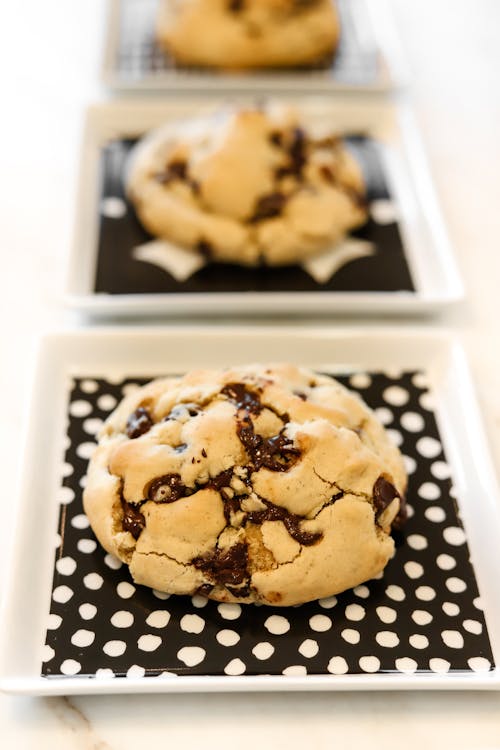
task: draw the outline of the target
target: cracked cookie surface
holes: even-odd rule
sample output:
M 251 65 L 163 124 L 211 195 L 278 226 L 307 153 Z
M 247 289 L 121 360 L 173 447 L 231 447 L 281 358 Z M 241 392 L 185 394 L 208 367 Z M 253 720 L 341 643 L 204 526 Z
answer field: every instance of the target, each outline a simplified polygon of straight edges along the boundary
M 218 371 L 200 370 L 179 378 L 156 380 L 127 396 L 105 423 L 89 465 L 83 504 L 93 529 L 104 548 L 128 564 L 134 581 L 168 593 L 187 594 L 201 593 L 218 601 L 288 606 L 339 593 L 377 575 L 395 551 L 390 529 L 404 520 L 405 472 L 401 456 L 372 412 L 360 399 L 332 378 L 289 365 L 255 366 Z
M 338 16 L 332 0 L 161 0 L 157 23 L 157 37 L 160 44 L 181 65 L 237 69 L 271 67 L 284 67 L 319 64 L 332 57 L 338 43 L 340 29 Z
M 126 177 L 126 189 L 141 222 L 150 233 L 183 247 L 203 253 L 211 260 L 246 265 L 281 265 L 298 262 L 331 248 L 349 232 L 367 220 L 364 182 L 360 167 L 340 136 L 331 133 L 331 127 L 307 121 L 292 109 L 276 105 L 265 108 L 229 109 L 191 120 L 171 122 L 144 137 L 133 150 Z

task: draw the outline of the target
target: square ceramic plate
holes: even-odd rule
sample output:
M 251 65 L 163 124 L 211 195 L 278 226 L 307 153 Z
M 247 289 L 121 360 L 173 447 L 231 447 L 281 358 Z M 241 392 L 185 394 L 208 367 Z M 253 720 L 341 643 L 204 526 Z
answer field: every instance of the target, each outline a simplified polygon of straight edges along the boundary
M 162 52 L 155 40 L 154 28 L 159 0 L 110 0 L 107 33 L 102 71 L 103 82 L 110 88 L 121 91 L 249 91 L 321 91 L 325 92 L 350 90 L 382 92 L 403 84 L 407 77 L 404 59 L 386 0 L 380 0 L 375 4 L 366 0 L 337 0 L 343 34 L 333 63 L 327 63 L 322 67 L 280 72 L 270 70 L 261 72 L 236 73 L 177 68 L 172 60 Z
M 464 357 L 459 345 L 447 334 L 413 329 L 244 328 L 237 330 L 184 328 L 166 330 L 146 328 L 69 333 L 46 338 L 40 356 L 25 463 L 25 483 L 18 507 L 15 552 L 3 615 L 0 655 L 0 688 L 13 692 L 35 694 L 260 690 L 499 689 L 500 596 L 494 572 L 499 569 L 499 496 Z M 126 570 L 96 545 L 81 507 L 81 487 L 96 428 L 124 391 L 148 378 L 200 366 L 221 366 L 256 361 L 290 361 L 337 375 L 371 404 L 403 449 L 410 477 L 408 525 L 383 576 L 338 596 L 290 609 L 216 604 L 198 597 L 169 597 L 133 586 Z
M 462 298 L 462 288 L 442 222 L 415 125 L 410 113 L 389 103 L 350 97 L 329 100 L 299 97 L 286 100 L 301 110 L 307 122 L 325 122 L 346 135 L 364 171 L 369 205 L 369 222 L 334 250 L 296 266 L 250 269 L 228 264 L 214 264 L 188 251 L 175 252 L 166 265 L 154 255 L 158 244 L 142 228 L 124 192 L 123 178 L 130 149 L 137 138 L 161 123 L 221 108 L 225 101 L 211 103 L 198 99 L 186 99 L 176 102 L 122 101 L 96 106 L 89 112 L 83 149 L 77 223 L 67 286 L 69 303 L 94 315 L 250 314 L 255 315 L 274 313 L 311 314 L 349 313 L 354 314 L 431 312 Z M 242 97 L 241 103 L 255 100 Z

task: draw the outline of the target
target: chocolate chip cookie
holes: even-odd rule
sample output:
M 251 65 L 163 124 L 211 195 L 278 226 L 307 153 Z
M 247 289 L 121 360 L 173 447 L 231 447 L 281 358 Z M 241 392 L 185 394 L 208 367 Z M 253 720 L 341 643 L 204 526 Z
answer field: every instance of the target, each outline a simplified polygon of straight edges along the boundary
M 390 531 L 404 520 L 406 477 L 401 455 L 371 411 L 360 399 L 332 378 L 289 365 L 239 367 L 222 371 L 200 370 L 178 378 L 156 380 L 127 396 L 105 423 L 89 465 L 83 505 L 94 531 L 104 548 L 128 564 L 134 581 L 171 594 L 203 594 L 218 601 L 288 606 L 335 594 L 369 579 L 381 572 L 395 551 Z
M 264 109 L 224 110 L 212 115 L 183 122 L 170 123 L 146 136 L 133 151 L 126 178 L 127 192 L 143 225 L 151 234 L 204 254 L 214 261 L 251 265 L 280 265 L 301 262 L 306 258 L 330 249 L 351 230 L 363 224 L 367 218 L 364 183 L 360 167 L 340 137 L 317 123 L 306 123 L 292 109 L 272 105 Z
M 339 20 L 332 0 L 162 0 L 157 22 L 157 36 L 159 44 L 181 65 L 234 69 L 277 68 L 318 64 L 332 58 L 339 39 Z

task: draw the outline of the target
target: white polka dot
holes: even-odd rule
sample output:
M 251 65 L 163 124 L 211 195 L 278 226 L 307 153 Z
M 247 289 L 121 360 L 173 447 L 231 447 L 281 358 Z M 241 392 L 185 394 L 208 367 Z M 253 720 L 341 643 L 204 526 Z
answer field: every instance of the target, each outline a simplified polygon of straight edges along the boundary
M 108 668 L 98 668 L 95 673 L 95 677 L 98 679 L 104 679 L 115 678 L 115 675 L 112 669 Z
M 84 629 L 79 629 L 72 635 L 71 639 L 71 643 L 76 646 L 80 648 L 84 648 L 90 646 L 94 642 L 95 638 L 95 632 Z
M 440 523 L 444 521 L 446 517 L 446 513 L 445 513 L 444 509 L 439 506 L 431 506 L 425 509 L 424 515 L 428 520 L 434 523 Z
M 393 414 L 387 407 L 379 407 L 375 410 L 375 414 L 377 418 L 383 425 L 387 425 L 391 423 L 394 419 Z
M 118 570 L 123 565 L 122 561 L 117 558 L 113 555 L 109 553 L 105 555 L 104 561 L 106 565 L 110 568 L 114 570 Z
M 486 672 L 490 670 L 491 664 L 489 660 L 483 657 L 473 657 L 468 660 L 468 664 L 471 669 L 476 672 Z
M 94 380 L 86 379 L 81 382 L 80 385 L 81 390 L 85 393 L 93 393 L 97 391 L 99 386 L 98 387 L 98 383 Z
M 356 373 L 351 376 L 349 381 L 351 386 L 354 388 L 362 389 L 367 388 L 372 384 L 372 378 L 366 373 Z
M 417 372 L 412 378 L 412 382 L 415 387 L 422 389 L 427 389 L 429 386 L 429 382 L 427 374 L 424 372 Z
M 290 627 L 290 623 L 284 616 L 276 615 L 272 615 L 268 617 L 264 623 L 265 628 L 271 633 L 275 635 L 281 635 L 289 631 Z
M 97 590 L 101 588 L 104 582 L 102 576 L 96 573 L 90 573 L 83 577 L 83 582 L 86 588 L 93 590 Z
M 83 442 L 77 446 L 76 452 L 79 457 L 87 460 L 90 459 L 96 447 L 96 442 Z
M 306 658 L 313 658 L 318 654 L 319 650 L 319 646 L 316 640 L 310 639 L 305 639 L 301 644 L 298 649 L 299 653 Z
M 307 675 L 307 668 L 302 665 L 292 665 L 282 670 L 282 674 L 289 677 L 301 677 Z
M 406 510 L 407 518 L 409 519 L 413 517 L 414 515 L 414 510 L 413 506 L 409 503 L 407 502 L 406 506 Z
M 346 661 L 343 657 L 339 656 L 333 656 L 329 661 L 327 668 L 330 673 L 338 675 L 346 674 L 348 671 L 348 665 Z
M 128 582 L 122 580 L 117 586 L 117 593 L 121 599 L 127 599 L 131 598 L 134 594 L 136 590 L 134 586 Z
M 170 598 L 170 594 L 160 591 L 156 589 L 153 589 L 153 595 L 158 599 L 164 601 L 169 599 Z
M 184 647 L 179 650 L 177 654 L 177 658 L 185 664 L 190 667 L 195 666 L 199 664 L 204 660 L 206 653 L 204 649 L 200 647 L 192 646 L 190 647 Z
M 80 552 L 88 554 L 94 552 L 97 546 L 96 541 L 91 539 L 82 539 L 77 542 L 77 548 Z
M 334 596 L 330 596 L 332 597 L 329 597 L 318 600 L 318 604 L 323 608 L 326 609 L 330 609 L 336 606 L 337 602 L 337 598 Z
M 82 475 L 79 480 L 79 486 L 84 489 L 85 489 L 87 482 L 87 475 Z
M 60 666 L 60 671 L 64 674 L 70 676 L 78 674 L 81 670 L 81 665 L 78 661 L 71 659 L 65 659 Z
M 423 601 L 430 601 L 434 599 L 436 595 L 436 593 L 434 589 L 428 586 L 421 586 L 416 589 L 415 594 L 417 598 Z
M 54 538 L 53 543 L 55 548 L 57 549 L 61 546 L 62 542 L 62 541 L 61 537 L 59 533 L 54 534 Z
M 116 398 L 110 394 L 104 394 L 98 398 L 97 403 L 98 407 L 103 411 L 109 411 L 116 407 L 117 402 Z
M 237 604 L 231 603 L 218 604 L 217 609 L 219 613 L 223 619 L 232 620 L 238 619 L 241 614 L 241 606 Z
M 480 596 L 477 597 L 473 599 L 473 603 L 476 609 L 483 611 L 484 607 L 483 606 L 482 600 Z
M 141 386 L 137 383 L 132 382 L 126 384 L 122 386 L 121 391 L 124 397 L 132 393 L 137 391 Z
M 431 482 L 425 482 L 418 488 L 418 493 L 420 497 L 426 500 L 436 500 L 440 497 L 441 493 L 439 487 L 435 483 Z
M 122 218 L 127 212 L 127 207 L 125 201 L 118 197 L 113 197 L 109 196 L 102 199 L 100 205 L 100 213 L 107 218 L 116 219 Z
M 128 611 L 123 610 L 119 610 L 113 614 L 110 620 L 111 624 L 115 627 L 120 628 L 127 628 L 132 626 L 134 621 L 134 617 L 132 613 Z
M 73 558 L 69 557 L 63 557 L 56 561 L 56 570 L 62 575 L 68 576 L 73 574 L 77 566 L 76 562 Z
M 391 405 L 396 406 L 402 406 L 406 404 L 409 400 L 409 396 L 408 391 L 401 387 L 396 385 L 390 386 L 384 390 L 383 395 L 384 400 Z
M 380 667 L 380 662 L 378 658 L 374 656 L 362 656 L 359 661 L 359 666 L 364 672 L 373 673 L 378 671 Z
M 195 614 L 187 614 L 182 617 L 180 621 L 180 628 L 185 632 L 194 634 L 198 634 L 202 632 L 205 626 L 205 620 L 199 616 Z
M 463 625 L 464 629 L 471 634 L 478 635 L 482 633 L 483 627 L 481 623 L 476 620 L 468 619 L 463 621 Z
M 100 430 L 103 424 L 102 420 L 98 418 L 89 418 L 84 421 L 83 426 L 84 431 L 88 434 L 95 437 Z
M 385 648 L 392 648 L 396 647 L 399 643 L 399 638 L 395 632 L 389 631 L 381 631 L 376 634 L 376 640 L 379 645 Z
M 453 569 L 456 565 L 456 560 L 452 556 L 443 553 L 436 558 L 436 562 L 439 568 L 443 570 L 449 570 Z
M 419 413 L 415 412 L 405 412 L 401 417 L 400 422 L 402 427 L 406 430 L 410 432 L 418 432 L 422 431 L 425 425 L 425 422 L 423 418 Z
M 364 618 L 366 613 L 365 608 L 358 604 L 351 604 L 345 607 L 345 615 L 348 620 L 355 621 L 360 621 Z
M 156 635 L 150 634 L 144 634 L 137 639 L 137 645 L 140 650 L 148 652 L 152 652 L 158 649 L 162 642 L 161 637 Z
M 414 473 L 416 469 L 417 465 L 415 460 L 412 456 L 403 455 L 403 460 L 406 472 L 410 475 Z
M 391 599 L 395 601 L 403 601 L 406 596 L 404 590 L 399 586 L 392 584 L 386 588 L 385 592 L 387 596 Z
M 245 673 L 246 669 L 246 666 L 242 660 L 238 658 L 235 658 L 226 665 L 224 669 L 225 674 L 235 676 L 237 676 Z
M 58 490 L 58 502 L 62 505 L 68 505 L 74 500 L 75 496 L 74 490 L 69 487 L 61 486 Z
M 434 411 L 435 407 L 435 398 L 431 392 L 426 392 L 421 395 L 419 399 L 419 403 L 422 408 L 430 412 Z
M 394 202 L 388 199 L 378 199 L 370 202 L 369 210 L 372 218 L 378 225 L 385 225 L 397 223 L 398 219 L 398 213 L 396 205 Z
M 368 587 L 364 585 L 358 585 L 353 589 L 353 593 L 358 597 L 365 599 L 369 597 L 370 595 L 370 591 Z
M 360 642 L 360 634 L 357 630 L 349 628 L 344 628 L 341 633 L 341 637 L 347 642 L 354 645 Z
M 434 461 L 431 466 L 431 472 L 434 477 L 441 480 L 449 479 L 451 475 L 450 468 L 446 462 L 442 461 Z
M 429 436 L 424 436 L 418 440 L 416 444 L 416 448 L 420 455 L 426 458 L 434 458 L 438 456 L 442 451 L 442 447 L 440 442 L 434 438 Z
M 448 672 L 451 666 L 450 662 L 444 659 L 440 658 L 431 658 L 429 661 L 429 666 L 432 671 L 439 674 L 444 674 Z
M 127 677 L 130 678 L 141 678 L 145 676 L 146 672 L 145 668 L 141 666 L 133 664 L 127 671 Z
M 271 657 L 275 651 L 274 646 L 268 642 L 259 642 L 252 650 L 252 652 L 255 657 L 260 660 L 265 660 Z
M 69 601 L 72 597 L 74 593 L 72 589 L 65 585 L 62 585 L 55 588 L 52 596 L 53 600 L 59 603 L 65 603 Z
M 428 543 L 427 539 L 423 536 L 419 534 L 413 534 L 408 536 L 406 540 L 408 545 L 413 549 L 419 551 L 426 549 L 428 547 Z
M 413 620 L 416 624 L 420 626 L 424 626 L 429 624 L 433 621 L 433 616 L 428 612 L 424 610 L 414 610 L 411 616 Z
M 194 607 L 197 608 L 203 608 L 207 606 L 209 600 L 207 598 L 197 594 L 193 596 L 192 595 L 191 601 Z
M 151 627 L 161 629 L 165 628 L 168 624 L 171 616 L 169 611 L 165 610 L 155 610 L 149 614 L 145 622 Z M 200 619 L 202 624 L 199 630 L 194 629 L 190 630 L 186 627 L 184 625 L 189 625 L 188 621 L 183 624 L 184 618 L 181 621 L 181 628 L 187 632 L 200 633 L 203 629 L 204 621 Z M 192 615 L 193 619 L 197 617 L 196 615 Z
M 69 412 L 72 416 L 80 418 L 86 417 L 91 413 L 92 409 L 92 405 L 88 401 L 84 400 L 75 400 L 70 404 L 69 408 Z
M 403 673 L 410 674 L 414 673 L 417 669 L 418 665 L 416 661 L 408 657 L 402 657 L 397 659 L 396 659 L 395 663 L 396 669 Z
M 82 514 L 77 514 L 79 515 L 74 516 L 71 521 L 71 525 L 75 528 L 82 530 L 88 528 L 90 524 L 86 515 Z
M 404 441 L 401 433 L 399 430 L 388 428 L 386 428 L 386 433 L 393 444 L 399 447 L 401 447 Z
M 84 603 L 79 606 L 78 610 L 81 617 L 85 620 L 90 620 L 94 618 L 97 613 L 97 608 L 95 605 L 88 603 Z
M 450 602 L 444 602 L 442 605 L 442 609 L 445 614 L 451 617 L 457 616 L 460 612 L 460 607 L 456 603 Z
M 216 639 L 218 643 L 224 646 L 229 647 L 236 645 L 240 640 L 240 635 L 236 632 L 232 630 L 228 629 L 223 629 L 216 634 Z
M 48 617 L 47 624 L 47 629 L 50 630 L 55 630 L 59 628 L 62 622 L 62 617 L 53 613 L 50 613 Z
M 61 469 L 61 473 L 62 477 L 66 477 L 65 478 L 70 476 L 74 473 L 74 469 L 72 465 L 67 462 L 63 462 Z
M 127 647 L 126 642 L 119 640 L 110 640 L 105 643 L 103 647 L 104 653 L 111 657 L 117 657 L 122 655 L 125 651 Z
M 414 579 L 420 578 L 423 574 L 424 570 L 423 566 L 419 563 L 415 561 L 409 561 L 404 564 L 404 569 L 406 574 L 409 578 Z
M 46 663 L 51 660 L 55 656 L 55 652 L 53 648 L 46 644 L 45 644 L 43 648 L 42 655 L 42 663 Z
M 466 590 L 467 584 L 461 579 L 457 577 L 451 577 L 446 580 L 446 586 L 450 592 L 455 593 L 461 593 Z
M 449 544 L 453 546 L 459 546 L 465 543 L 466 539 L 464 529 L 455 526 L 444 529 L 443 533 L 443 537 L 445 541 Z
M 325 615 L 318 614 L 313 616 L 309 620 L 309 624 L 310 628 L 316 632 L 325 632 L 329 630 L 332 626 L 332 622 L 330 618 Z
M 444 630 L 441 634 L 442 639 L 446 646 L 450 648 L 459 649 L 463 648 L 464 644 L 464 639 L 462 635 L 459 631 L 453 630 Z
M 376 610 L 378 616 L 381 621 L 387 624 L 394 622 L 396 620 L 397 614 L 395 610 L 391 608 L 384 606 L 380 606 L 376 608 Z
M 412 647 L 419 650 L 423 650 L 429 646 L 428 638 L 424 635 L 420 634 L 412 634 L 409 638 L 409 642 Z

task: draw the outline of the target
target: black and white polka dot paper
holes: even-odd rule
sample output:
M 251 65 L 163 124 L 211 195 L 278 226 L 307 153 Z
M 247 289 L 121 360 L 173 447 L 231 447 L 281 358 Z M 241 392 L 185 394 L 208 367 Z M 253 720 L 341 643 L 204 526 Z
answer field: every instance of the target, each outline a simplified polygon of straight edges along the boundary
M 338 378 L 360 393 L 376 412 L 402 450 L 410 474 L 409 519 L 403 534 L 397 537 L 397 552 L 382 576 L 341 595 L 292 608 L 213 603 L 200 596 L 176 598 L 133 584 L 126 567 L 99 547 L 83 512 L 81 498 L 88 458 L 92 452 L 96 430 L 125 393 L 147 380 L 78 379 L 72 386 L 66 451 L 60 495 L 61 511 L 52 596 L 42 670 L 42 675 L 125 676 L 305 674 L 344 674 L 390 672 L 418 672 L 489 671 L 494 664 L 465 534 L 456 507 L 449 469 L 442 447 L 423 373 L 358 373 Z
M 114 72 L 123 84 L 173 82 L 171 77 L 176 71 L 175 61 L 160 48 L 155 38 L 155 25 L 159 0 L 120 0 L 120 20 Z M 374 38 L 366 33 L 366 11 L 359 7 L 361 0 L 336 0 L 342 28 L 342 33 L 338 49 L 333 63 L 327 60 L 322 64 L 316 66 L 316 70 L 330 74 L 332 83 L 356 87 L 376 84 L 379 73 L 379 56 Z M 190 68 L 191 75 L 214 77 L 218 75 L 216 71 Z M 306 77 L 309 72 L 314 76 L 315 68 L 310 66 L 292 70 Z M 184 68 L 182 72 L 184 76 L 189 75 Z M 364 29 L 357 28 L 362 21 Z M 276 70 L 273 75 L 280 75 Z

